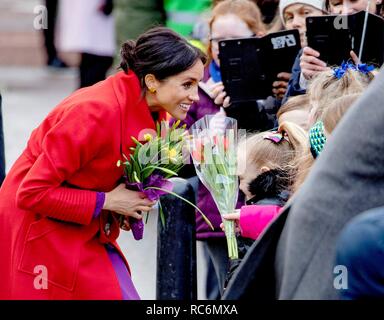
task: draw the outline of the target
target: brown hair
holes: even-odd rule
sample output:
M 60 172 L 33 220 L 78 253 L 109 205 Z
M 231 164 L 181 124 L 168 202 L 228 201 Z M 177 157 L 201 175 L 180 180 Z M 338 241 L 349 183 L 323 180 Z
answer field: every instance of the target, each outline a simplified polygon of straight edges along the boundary
M 257 5 L 253 2 L 249 0 L 225 0 L 223 1 L 219 1 L 213 8 L 209 22 L 209 29 L 212 30 L 212 26 L 215 20 L 220 16 L 231 14 L 235 15 L 242 19 L 247 25 L 255 34 L 259 32 L 267 32 L 263 23 L 260 10 Z M 209 41 L 207 51 L 211 57 L 211 53 L 212 47 L 211 42 Z
M 341 119 L 346 112 L 361 95 L 361 92 L 356 94 L 351 94 L 340 97 L 331 102 L 327 108 L 324 111 L 320 119 L 322 120 L 327 134 L 331 134 L 334 129 Z M 297 178 L 294 185 L 294 192 L 296 192 L 305 180 L 315 160 L 312 155 L 310 151 L 310 146 L 308 141 L 307 143 L 307 147 L 303 155 L 299 160 L 298 169 L 298 173 Z
M 182 72 L 190 68 L 200 59 L 205 65 L 207 59 L 205 55 L 202 51 L 190 44 L 187 40 L 168 28 L 162 27 L 155 27 L 142 34 L 136 41 L 129 40 L 123 44 L 120 52 L 121 58 L 120 66 L 126 73 L 130 70 L 133 70 L 140 80 L 142 88 L 145 90 L 144 79 L 147 74 L 153 74 L 159 81 Z
M 366 74 L 356 70 L 347 69 L 344 75 L 340 78 L 335 77 L 333 70 L 321 71 L 310 83 L 307 91 L 312 109 L 313 107 L 314 120 L 320 119 L 322 114 L 330 102 L 342 96 L 355 93 L 360 93 L 364 91 L 375 76 L 370 71 Z
M 281 182 L 284 186 L 289 188 L 292 184 L 295 178 L 297 165 L 297 158 L 301 156 L 307 144 L 307 134 L 301 127 L 293 123 L 287 122 L 283 122 L 279 127 L 277 131 L 289 138 L 276 143 L 263 137 L 272 133 L 269 131 L 255 134 L 250 136 L 239 145 L 243 147 L 246 142 L 246 162 L 255 164 L 259 167 L 267 166 L 272 170 L 278 170 L 282 175 L 283 179 Z

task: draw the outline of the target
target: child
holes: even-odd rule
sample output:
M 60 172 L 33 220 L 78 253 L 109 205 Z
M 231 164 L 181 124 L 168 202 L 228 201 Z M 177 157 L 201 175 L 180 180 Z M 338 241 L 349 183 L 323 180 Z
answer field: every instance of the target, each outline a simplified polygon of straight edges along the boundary
M 303 95 L 295 96 L 288 99 L 288 101 L 281 107 L 277 113 L 277 119 L 279 124 L 287 121 L 292 122 L 298 125 L 307 131 L 309 129 L 308 124 L 308 120 L 310 108 L 309 99 L 308 94 Z
M 302 184 L 307 176 L 316 158 L 322 151 L 327 140 L 336 126 L 343 116 L 356 100 L 360 97 L 361 93 L 356 93 L 343 96 L 336 99 L 325 109 L 321 116 L 311 128 L 309 132 L 309 146 L 303 154 L 301 159 L 299 159 L 297 179 L 294 184 L 294 192 L 296 192 Z
M 311 109 L 309 121 L 310 128 L 315 122 L 321 118 L 323 112 L 328 105 L 336 99 L 342 96 L 357 93 L 362 93 L 368 86 L 374 77 L 371 66 L 361 65 L 357 67 L 354 65 L 349 63 L 345 63 L 338 67 L 320 73 L 315 77 L 314 77 L 309 86 L 307 93 L 309 97 Z
M 206 115 L 218 114 L 222 105 L 226 107 L 225 111 L 228 116 L 238 119 L 238 128 L 259 131 L 263 131 L 274 127 L 274 117 L 270 121 L 267 112 L 261 108 L 257 102 L 228 106 L 229 102 L 225 97 L 224 87 L 221 81 L 218 40 L 247 37 L 254 35 L 263 35 L 265 30 L 258 7 L 253 2 L 246 0 L 225 0 L 220 2 L 213 8 L 209 25 L 210 40 L 207 51 L 211 62 L 205 67 L 204 78 L 199 84 L 199 96 L 200 100 L 192 105 L 189 110 L 186 118 L 183 122 L 189 128 L 193 123 Z M 213 231 L 197 214 L 196 221 L 196 239 L 202 242 L 202 246 L 212 262 L 214 269 L 214 275 L 210 271 L 207 275 L 207 298 L 211 300 L 219 298 L 222 293 L 228 262 L 228 256 L 226 239 L 220 227 L 221 217 L 215 204 L 209 192 L 202 184 L 198 182 L 197 202 L 202 211 L 206 213 L 214 227 Z M 187 165 L 182 176 L 187 177 L 195 173 L 193 168 L 189 167 L 193 172 L 187 172 Z M 213 279 L 214 285 L 208 285 Z M 244 203 L 239 201 L 240 205 Z
M 259 133 L 248 138 L 244 142 L 239 145 L 239 151 L 246 147 L 244 154 L 245 158 L 238 157 L 239 167 L 245 164 L 243 173 L 239 174 L 240 188 L 246 197 L 247 205 L 243 207 L 235 213 L 231 213 L 223 216 L 226 220 L 235 220 L 239 226 L 239 230 L 242 236 L 248 238 L 257 239 L 270 222 L 279 214 L 280 210 L 288 199 L 293 181 L 296 173 L 296 163 L 297 159 L 302 153 L 307 144 L 307 136 L 304 130 L 294 123 L 284 122 L 279 127 L 277 131 Z
M 303 54 L 300 63 L 303 78 L 303 82 L 310 79 L 320 72 L 326 70 L 326 63 L 319 58 L 320 54 L 319 52 L 308 47 L 303 48 Z M 325 8 L 329 13 L 333 15 L 348 14 L 352 14 L 367 9 L 368 2 L 369 0 L 325 0 Z M 370 0 L 368 9 L 369 13 L 381 15 L 382 11 L 382 0 Z M 351 51 L 350 55 L 354 62 L 354 63 L 358 63 L 358 58 L 355 52 Z
M 302 63 L 303 57 L 306 57 L 306 51 L 315 51 L 307 46 L 306 31 L 306 17 L 311 16 L 320 16 L 326 14 L 324 10 L 324 0 L 280 0 L 280 15 L 284 25 L 287 30 L 297 29 L 300 34 L 301 45 L 304 49 L 299 52 L 292 68 L 292 75 L 289 81 L 287 90 L 284 98 L 282 102 L 284 103 L 289 97 L 304 94 L 306 90 L 307 84 L 306 85 L 307 78 L 303 76 L 303 67 Z M 326 70 L 326 64 L 319 60 L 319 64 L 315 66 L 316 70 L 322 71 Z

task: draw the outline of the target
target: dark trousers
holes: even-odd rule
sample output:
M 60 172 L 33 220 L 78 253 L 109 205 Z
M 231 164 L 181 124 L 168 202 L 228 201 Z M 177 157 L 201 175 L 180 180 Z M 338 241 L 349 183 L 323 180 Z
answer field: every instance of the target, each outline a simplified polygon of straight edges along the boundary
M 2 98 L 0 94 L 0 187 L 5 177 L 5 159 L 4 140 L 3 129 L 2 110 Z
M 55 45 L 55 26 L 56 22 L 57 12 L 58 1 L 56 0 L 46 0 L 45 3 L 48 13 L 47 19 L 48 24 L 48 28 L 43 30 L 44 34 L 44 45 L 46 50 L 48 62 L 52 61 L 57 55 L 57 51 Z
M 90 86 L 96 83 L 105 79 L 108 70 L 112 65 L 113 61 L 113 57 L 107 56 L 100 56 L 92 54 L 86 53 L 82 53 L 81 57 L 80 70 L 80 88 Z
M 336 265 L 341 265 L 346 267 L 348 278 L 348 289 L 340 289 L 340 297 L 347 300 L 360 299 L 384 298 L 384 207 L 373 209 L 359 215 L 348 223 L 342 231 L 337 244 Z

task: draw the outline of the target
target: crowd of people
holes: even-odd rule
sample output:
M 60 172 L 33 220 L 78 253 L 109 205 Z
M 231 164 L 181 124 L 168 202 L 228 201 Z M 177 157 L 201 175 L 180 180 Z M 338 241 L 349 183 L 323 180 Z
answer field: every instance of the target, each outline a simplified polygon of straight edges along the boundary
M 158 120 L 180 121 L 187 129 L 204 116 L 213 114 L 218 123 L 225 116 L 237 119 L 238 128 L 248 132 L 238 146 L 238 165 L 247 169 L 238 173 L 240 191 L 235 212 L 220 214 L 210 193 L 198 179 L 193 165 L 186 165 L 181 174 L 195 189 L 197 205 L 211 221 L 213 230 L 206 224 L 201 215 L 196 214 L 196 239 L 202 243 L 208 272 L 205 281 L 207 299 L 355 299 L 384 297 L 383 276 L 379 263 L 383 260 L 383 234 L 382 156 L 380 99 L 383 92 L 384 77 L 378 65 L 371 66 L 368 61 L 360 61 L 356 52 L 351 50 L 349 60 L 336 67 L 323 61 L 321 53 L 308 46 L 306 34 L 306 17 L 336 14 L 351 14 L 364 10 L 380 16 L 383 12 L 382 0 L 305 0 L 255 1 L 251 0 L 183 1 L 150 1 L 96 0 L 84 2 L 59 0 L 57 12 L 62 50 L 81 52 L 80 89 L 61 102 L 33 132 L 24 151 L 5 176 L 0 95 L 0 237 L 1 273 L 5 276 L 0 289 L 0 299 L 140 299 L 131 279 L 129 266 L 116 241 L 120 231 L 118 215 L 141 219 L 140 211 L 149 211 L 155 204 L 142 193 L 128 190 L 121 182 L 122 170 L 113 165 L 122 153 L 127 154 L 134 143 L 127 137 L 138 137 L 142 129 L 154 129 Z M 219 41 L 239 38 L 262 37 L 275 31 L 299 30 L 301 48 L 289 72 L 278 72 L 266 98 L 252 101 L 232 102 L 222 78 Z M 239 259 L 228 259 L 224 220 L 234 221 L 238 231 Z M 33 284 L 36 264 L 49 267 L 48 290 L 36 290 Z M 54 47 L 49 46 L 47 65 L 65 68 Z M 336 266 L 344 266 L 348 276 L 346 285 L 335 286 Z M 120 48 L 120 69 L 105 80 L 116 56 L 116 47 Z M 130 229 L 127 218 L 124 229 Z M 53 35 L 45 32 L 46 39 Z

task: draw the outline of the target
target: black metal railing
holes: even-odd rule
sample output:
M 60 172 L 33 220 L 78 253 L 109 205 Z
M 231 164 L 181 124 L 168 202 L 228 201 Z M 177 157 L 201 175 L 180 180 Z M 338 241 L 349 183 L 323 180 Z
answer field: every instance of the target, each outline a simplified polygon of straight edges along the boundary
M 189 301 L 197 299 L 196 243 L 196 234 L 195 209 L 184 201 L 172 195 L 169 194 L 161 197 L 161 202 L 162 208 L 165 219 L 164 227 L 159 216 L 158 226 L 157 269 L 157 277 L 156 300 L 185 300 Z M 192 186 L 187 180 L 179 178 L 173 178 L 174 187 L 173 191 L 177 194 L 195 204 L 195 192 Z

